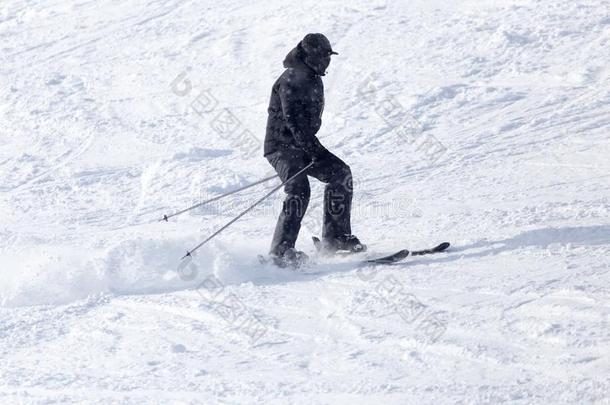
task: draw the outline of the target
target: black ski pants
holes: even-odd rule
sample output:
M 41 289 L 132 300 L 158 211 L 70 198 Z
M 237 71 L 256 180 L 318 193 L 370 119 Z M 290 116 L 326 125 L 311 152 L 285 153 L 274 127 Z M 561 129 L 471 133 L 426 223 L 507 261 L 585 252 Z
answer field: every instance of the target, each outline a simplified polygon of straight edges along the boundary
M 324 195 L 324 210 L 322 236 L 322 240 L 332 240 L 341 234 L 351 234 L 351 225 L 350 221 L 353 190 L 352 174 L 349 166 L 332 153 L 326 153 L 308 170 L 285 185 L 284 190 L 286 195 L 273 237 L 270 253 L 280 255 L 287 249 L 294 247 L 310 198 L 309 175 L 326 184 Z M 285 148 L 266 155 L 267 159 L 274 168 L 283 182 L 293 176 L 309 164 L 310 158 L 302 150 Z

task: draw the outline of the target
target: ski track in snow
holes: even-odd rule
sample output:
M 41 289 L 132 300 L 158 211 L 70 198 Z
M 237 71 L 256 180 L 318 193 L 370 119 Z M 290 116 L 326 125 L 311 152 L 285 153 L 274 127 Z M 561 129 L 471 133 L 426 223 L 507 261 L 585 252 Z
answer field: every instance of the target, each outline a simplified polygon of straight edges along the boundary
M 0 270 L 0 403 L 300 403 L 304 404 L 539 403 L 610 403 L 610 162 L 609 1 L 484 0 L 388 2 L 217 2 L 213 4 L 191 1 L 8 1 L 0 4 L 0 142 Z M 212 128 L 214 117 L 225 108 L 262 142 L 270 86 L 282 70 L 283 57 L 306 32 L 324 32 L 338 52 L 324 78 L 327 97 L 320 140 L 350 164 L 355 177 L 354 232 L 370 246 L 370 255 L 429 247 L 448 239 L 453 248 L 445 254 L 410 258 L 394 266 L 358 267 L 356 257 L 329 259 L 296 273 L 260 265 L 255 256 L 267 250 L 282 196 L 274 196 L 197 253 L 192 264 L 181 270 L 179 257 L 274 186 L 274 182 L 162 223 L 161 216 L 272 174 L 259 147 L 255 153 L 235 134 L 219 134 Z M 312 184 L 312 200 L 297 246 L 313 254 L 310 237 L 320 231 L 322 185 Z M 395 128 L 415 122 L 423 137 L 434 136 L 447 150 L 433 162 Z M 201 94 L 211 94 L 217 105 L 213 113 L 198 116 L 190 106 Z M 171 85 L 182 72 L 193 87 L 181 96 Z M 447 330 L 424 328 L 433 315 Z M 401 107 L 398 116 L 386 112 L 388 101 Z M 246 326 L 263 328 L 254 340 Z

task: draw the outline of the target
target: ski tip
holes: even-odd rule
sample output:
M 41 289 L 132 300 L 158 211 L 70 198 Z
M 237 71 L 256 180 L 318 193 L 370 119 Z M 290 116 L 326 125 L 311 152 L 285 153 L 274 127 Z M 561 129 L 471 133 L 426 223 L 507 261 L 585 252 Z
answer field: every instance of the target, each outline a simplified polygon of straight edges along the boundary
M 312 236 L 312 239 L 314 246 L 319 253 L 322 249 L 322 244 L 320 239 L 316 236 Z
M 392 264 L 404 259 L 409 256 L 411 252 L 407 249 L 403 249 L 391 255 L 385 257 L 374 259 L 370 259 L 365 261 L 365 263 L 372 264 Z
M 256 256 L 258 260 L 261 265 L 267 265 L 269 263 L 269 259 L 266 257 L 260 254 Z
M 444 242 L 440 244 L 435 248 L 434 247 L 434 251 L 439 252 L 443 251 L 450 247 L 450 243 L 448 242 Z
M 407 249 L 404 249 L 400 251 L 396 254 L 397 257 L 401 259 L 405 258 L 409 256 L 411 252 Z

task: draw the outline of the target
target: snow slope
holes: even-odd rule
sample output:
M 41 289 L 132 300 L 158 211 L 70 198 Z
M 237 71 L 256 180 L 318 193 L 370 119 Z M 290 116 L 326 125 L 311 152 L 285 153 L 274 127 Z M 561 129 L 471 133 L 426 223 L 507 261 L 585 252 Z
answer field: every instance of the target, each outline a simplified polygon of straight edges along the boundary
M 487 403 L 610 403 L 610 135 L 610 1 L 514 0 L 297 2 L 164 0 L 98 1 L 4 0 L 0 5 L 0 213 L 0 403 L 49 403 L 356 404 Z M 274 182 L 162 223 L 159 217 L 272 174 L 261 154 L 269 93 L 285 55 L 306 32 L 324 32 L 338 52 L 324 79 L 327 93 L 321 141 L 351 165 L 355 178 L 354 232 L 378 255 L 402 248 L 424 248 L 448 239 L 454 246 L 447 254 L 409 259 L 395 266 L 358 267 L 356 257 L 324 260 L 300 273 L 261 266 L 255 256 L 267 249 L 282 197 L 278 194 L 200 250 L 189 265 L 180 267 L 180 256 L 271 188 Z M 322 186 L 317 183 L 297 247 L 313 254 L 310 237 L 320 232 Z

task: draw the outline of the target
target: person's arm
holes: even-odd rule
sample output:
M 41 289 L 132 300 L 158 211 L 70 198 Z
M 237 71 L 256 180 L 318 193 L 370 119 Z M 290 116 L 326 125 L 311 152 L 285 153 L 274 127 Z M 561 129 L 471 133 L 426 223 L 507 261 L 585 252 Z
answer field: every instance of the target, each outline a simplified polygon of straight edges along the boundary
M 314 159 L 318 158 L 328 152 L 315 135 L 317 128 L 311 128 L 309 124 L 311 116 L 315 113 L 311 111 L 312 107 L 312 101 L 303 99 L 301 91 L 293 83 L 285 82 L 280 85 L 278 90 L 284 118 L 287 126 L 293 135 L 298 146 Z

